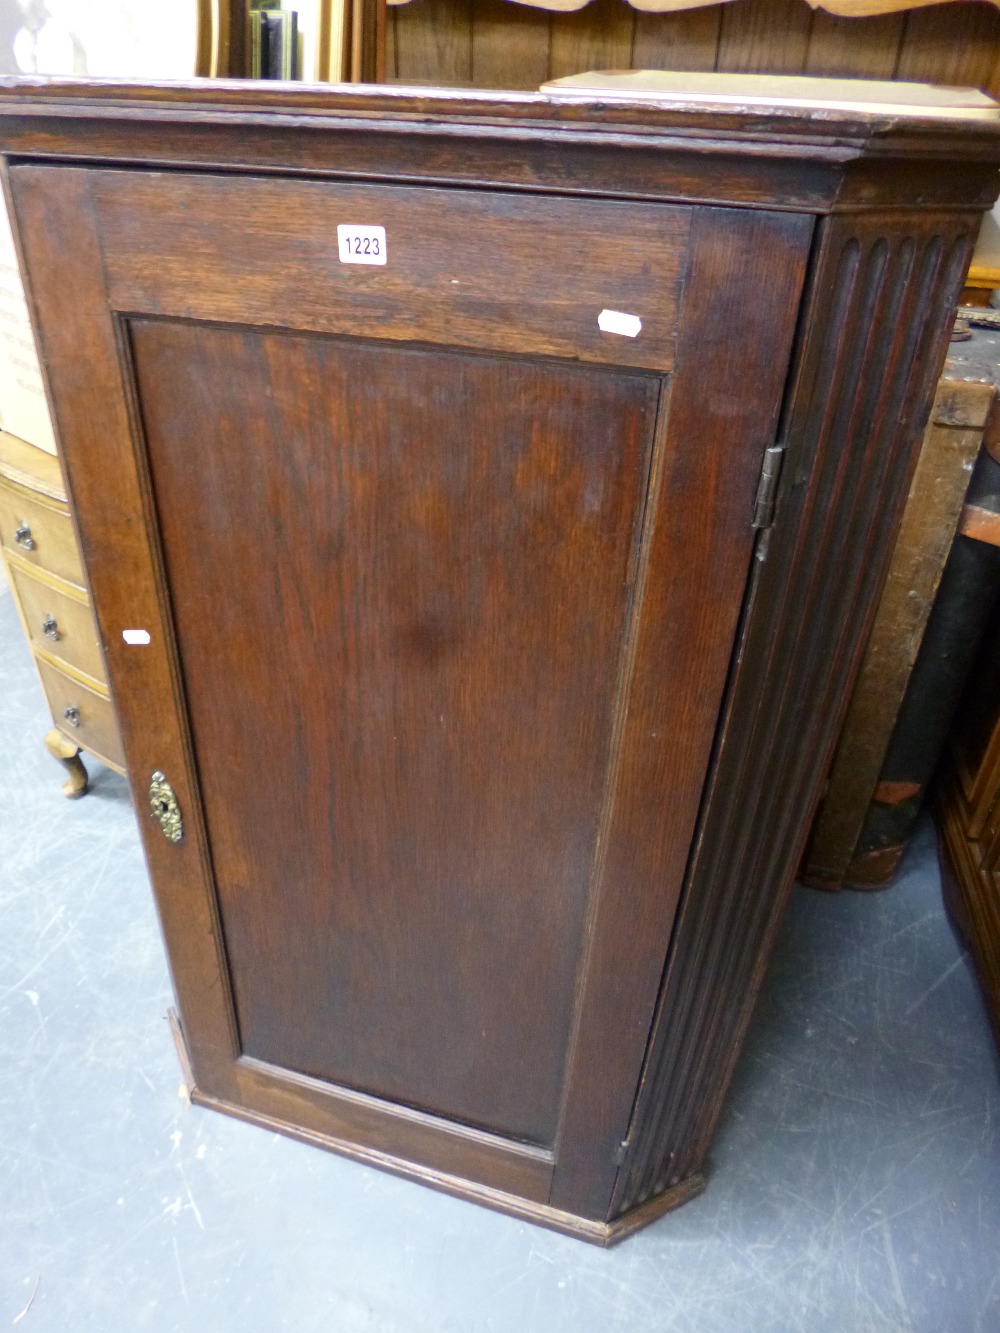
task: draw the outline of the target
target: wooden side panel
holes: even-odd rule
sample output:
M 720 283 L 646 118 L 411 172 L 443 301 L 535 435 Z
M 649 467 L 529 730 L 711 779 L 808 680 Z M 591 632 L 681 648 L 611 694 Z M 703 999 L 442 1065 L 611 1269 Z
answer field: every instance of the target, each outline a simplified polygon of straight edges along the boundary
M 786 425 L 788 458 L 771 545 L 750 605 L 714 778 L 671 951 L 655 1029 L 615 1196 L 615 1212 L 622 1212 L 699 1168 L 708 1144 L 797 864 L 875 608 L 932 395 L 947 348 L 947 334 L 978 224 L 978 216 L 926 216 L 917 224 L 903 224 L 891 215 L 828 220 L 814 278 L 803 353 Z
M 665 370 L 672 366 L 681 276 L 691 215 L 689 209 L 598 200 L 527 197 L 487 191 L 446 192 L 442 190 L 166 174 L 95 172 L 94 184 L 112 302 L 118 310 L 408 341 L 421 341 L 514 353 L 580 357 L 590 361 Z M 386 228 L 386 265 L 340 263 L 337 228 L 342 223 Z M 639 316 L 642 335 L 628 338 L 599 329 L 599 314 L 606 308 Z
M 641 1063 L 703 787 L 699 774 L 707 771 L 752 544 L 751 516 L 764 448 L 772 441 L 784 385 L 812 227 L 807 217 L 701 210 L 693 231 L 677 370 L 673 378 L 659 473 L 654 479 L 645 540 L 648 564 L 641 574 L 639 616 L 629 658 L 619 763 L 611 778 L 588 957 L 585 963 L 579 1019 L 558 1146 L 552 1204 L 588 1216 L 605 1216 Z

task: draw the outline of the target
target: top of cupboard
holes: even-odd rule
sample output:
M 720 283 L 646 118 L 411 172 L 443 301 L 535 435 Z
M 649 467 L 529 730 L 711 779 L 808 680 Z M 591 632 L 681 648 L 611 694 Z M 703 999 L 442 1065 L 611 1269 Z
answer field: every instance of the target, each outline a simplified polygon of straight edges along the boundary
M 730 85 L 714 100 L 709 91 L 680 88 L 626 96 L 587 90 L 512 93 L 373 85 L 316 85 L 208 79 L 156 84 L 89 79 L 53 80 L 25 77 L 0 79 L 0 151 L 19 160 L 76 160 L 94 163 L 291 172 L 329 178 L 426 181 L 639 198 L 743 204 L 817 212 L 895 207 L 987 209 L 997 193 L 996 167 L 1000 162 L 1000 107 L 965 89 L 967 105 L 836 104 L 833 97 L 810 104 L 762 102 L 751 89 L 741 101 Z

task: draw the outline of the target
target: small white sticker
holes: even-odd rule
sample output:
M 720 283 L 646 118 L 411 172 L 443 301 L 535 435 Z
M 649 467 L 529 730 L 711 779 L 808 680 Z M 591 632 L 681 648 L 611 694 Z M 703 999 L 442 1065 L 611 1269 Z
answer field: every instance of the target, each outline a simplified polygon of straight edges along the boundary
M 337 230 L 340 261 L 344 263 L 372 265 L 385 265 L 387 261 L 386 236 L 385 228 L 381 226 L 357 226 L 339 223 Z
M 126 643 L 136 645 L 145 645 L 150 643 L 151 639 L 150 633 L 144 629 L 126 629 L 122 631 L 123 638 Z
M 637 336 L 641 330 L 641 320 L 638 316 L 614 310 L 603 309 L 598 316 L 598 324 L 601 331 L 633 338 Z

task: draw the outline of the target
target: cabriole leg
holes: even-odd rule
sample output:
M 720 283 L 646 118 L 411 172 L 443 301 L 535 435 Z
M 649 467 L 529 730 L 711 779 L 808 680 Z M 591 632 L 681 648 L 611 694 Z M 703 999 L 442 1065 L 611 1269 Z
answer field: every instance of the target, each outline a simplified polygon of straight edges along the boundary
M 49 753 L 61 763 L 67 771 L 68 778 L 61 789 L 67 798 L 76 799 L 85 795 L 88 789 L 88 774 L 80 756 L 80 748 L 67 738 L 58 729 L 54 728 L 46 735 L 45 743 Z

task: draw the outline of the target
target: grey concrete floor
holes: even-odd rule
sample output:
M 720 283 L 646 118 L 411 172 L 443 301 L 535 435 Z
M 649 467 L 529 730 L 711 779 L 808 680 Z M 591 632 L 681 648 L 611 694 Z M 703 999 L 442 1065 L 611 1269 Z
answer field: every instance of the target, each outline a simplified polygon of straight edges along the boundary
M 923 828 L 895 888 L 878 896 L 796 894 L 715 1147 L 705 1195 L 607 1253 L 188 1105 L 164 1015 L 172 998 L 148 882 L 124 780 L 94 764 L 93 794 L 76 803 L 61 798 L 60 771 L 41 746 L 48 718 L 8 594 L 0 594 L 0 1325 L 26 1333 L 325 1330 L 347 1333 L 566 1333 L 679 1330 L 692 1333 L 1000 1331 L 1000 1152 L 997 1060 L 972 974 L 943 917 L 931 829 Z

